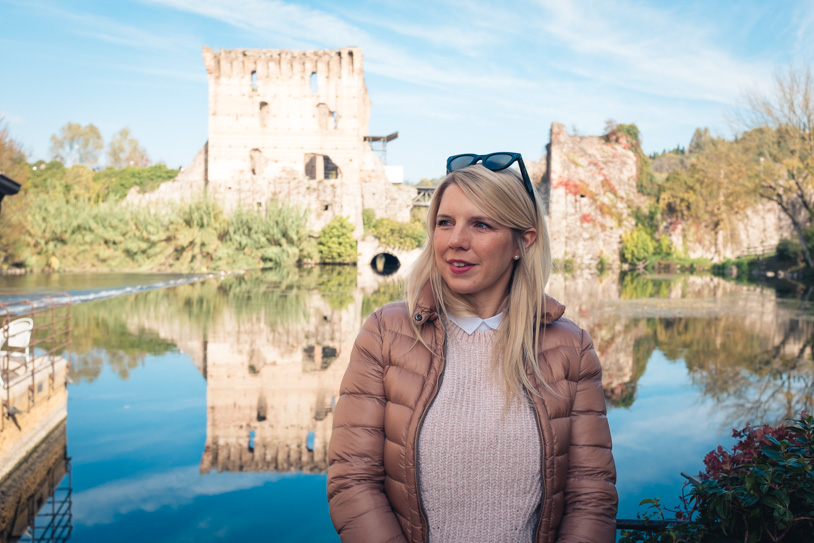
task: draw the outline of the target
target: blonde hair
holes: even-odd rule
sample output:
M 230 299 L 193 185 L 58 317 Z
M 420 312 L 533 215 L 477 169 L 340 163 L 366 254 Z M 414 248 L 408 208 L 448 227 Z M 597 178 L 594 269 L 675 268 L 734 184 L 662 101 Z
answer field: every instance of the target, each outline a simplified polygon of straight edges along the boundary
M 478 164 L 448 173 L 437 188 L 431 201 L 426 220 L 428 239 L 407 279 L 407 299 L 410 315 L 415 313 L 420 293 L 429 280 L 439 313 L 476 314 L 474 304 L 464 295 L 455 294 L 446 284 L 437 268 L 433 240 L 438 212 L 444 192 L 451 185 L 457 185 L 471 202 L 502 226 L 510 228 L 521 257 L 515 264 L 509 286 L 509 291 L 502 308 L 504 315 L 498 328 L 493 357 L 496 370 L 498 360 L 502 359 L 502 371 L 507 397 L 522 397 L 524 393 L 538 394 L 525 371 L 529 368 L 539 384 L 549 388 L 537 362 L 537 347 L 541 338 L 545 313 L 544 291 L 551 272 L 551 256 L 549 235 L 539 194 L 535 189 L 533 204 L 519 174 L 511 169 L 492 171 Z M 532 228 L 536 229 L 537 237 L 527 249 L 524 244 L 522 234 Z M 423 340 L 416 323 L 411 319 L 411 324 L 419 341 L 429 348 Z

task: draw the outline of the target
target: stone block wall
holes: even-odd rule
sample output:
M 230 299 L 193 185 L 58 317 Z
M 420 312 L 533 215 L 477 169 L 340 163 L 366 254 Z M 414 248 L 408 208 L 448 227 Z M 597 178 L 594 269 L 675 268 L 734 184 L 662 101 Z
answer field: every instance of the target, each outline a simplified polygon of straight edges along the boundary
M 776 203 L 765 201 L 761 201 L 744 212 L 730 217 L 730 228 L 717 233 L 678 221 L 666 224 L 665 229 L 674 247 L 684 250 L 689 258 L 708 258 L 714 262 L 746 255 L 763 254 L 773 251 L 782 238 L 797 239 L 790 220 Z
M 553 258 L 560 260 L 573 259 L 578 267 L 595 268 L 601 254 L 611 264 L 618 265 L 621 234 L 633 226 L 632 207 L 640 197 L 636 191 L 637 157 L 624 144 L 607 142 L 604 138 L 595 136 L 570 136 L 562 124 L 553 122 L 551 129 L 548 163 L 548 174 L 540 187 L 549 209 L 548 216 Z
M 359 179 L 361 172 L 371 106 L 364 79 L 362 50 L 355 47 L 331 50 L 292 51 L 286 50 L 255 50 L 239 49 L 214 52 L 209 47 L 203 47 L 203 55 L 209 82 L 209 178 L 211 183 L 229 182 L 235 172 L 244 171 L 261 176 L 268 170 L 278 170 L 287 165 L 294 165 L 296 169 L 304 168 L 308 159 L 314 156 L 327 156 L 338 167 L 337 178 Z
M 362 51 L 355 47 L 332 50 L 291 51 L 285 50 L 223 50 L 216 52 L 204 46 L 203 55 L 209 82 L 209 139 L 192 163 L 172 181 L 163 184 L 154 192 L 143 195 L 133 189 L 124 202 L 135 205 L 160 205 L 164 203 L 186 201 L 206 196 L 214 200 L 228 213 L 237 208 L 264 208 L 271 198 L 304 208 L 308 213 L 308 229 L 318 231 L 336 216 L 344 216 L 354 224 L 357 240 L 363 236 L 362 209 L 371 208 L 380 216 L 404 222 L 409 221 L 412 202 L 417 193 L 414 186 L 392 184 L 387 179 L 383 164 L 364 139 L 368 132 L 371 104 L 365 84 Z

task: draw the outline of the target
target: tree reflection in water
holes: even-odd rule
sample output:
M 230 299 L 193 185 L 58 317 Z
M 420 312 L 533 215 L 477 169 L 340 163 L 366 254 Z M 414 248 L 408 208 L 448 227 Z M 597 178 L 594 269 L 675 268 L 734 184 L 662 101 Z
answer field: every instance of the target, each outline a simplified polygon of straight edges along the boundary
M 335 267 L 248 273 L 78 306 L 74 312 L 74 380 L 94 381 L 105 364 L 123 380 L 148 357 L 181 350 L 189 356 L 207 380 L 209 412 L 207 448 L 201 469 L 293 469 L 324 470 L 324 448 L 329 437 L 333 403 L 352 345 L 363 319 L 379 306 L 403 296 L 403 284 L 385 281 L 373 293 L 357 290 L 355 267 Z M 814 347 L 814 311 L 803 301 L 792 307 L 769 289 L 732 283 L 713 277 L 689 276 L 654 278 L 629 274 L 619 277 L 553 275 L 548 292 L 567 305 L 566 315 L 590 331 L 603 366 L 606 396 L 611 407 L 627 408 L 635 403 L 638 383 L 656 349 L 675 363 L 685 363 L 693 386 L 727 412 L 728 424 L 775 423 L 813 404 L 812 351 Z M 305 436 L 311 433 L 314 450 L 304 451 Z M 249 431 L 255 431 L 249 458 Z

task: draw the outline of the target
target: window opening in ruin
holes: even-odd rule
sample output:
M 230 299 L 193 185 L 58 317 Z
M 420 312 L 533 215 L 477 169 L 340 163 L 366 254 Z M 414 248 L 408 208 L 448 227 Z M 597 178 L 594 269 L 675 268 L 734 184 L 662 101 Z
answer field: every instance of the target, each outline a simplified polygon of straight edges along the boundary
M 260 422 L 267 420 L 267 412 L 268 408 L 267 405 L 267 401 L 264 394 L 261 393 L 258 398 L 257 411 L 257 421 Z
M 324 165 L 325 179 L 340 179 L 341 173 L 339 167 L 326 155 L 324 158 Z
M 327 104 L 323 103 L 319 103 L 316 108 L 317 109 L 316 116 L 317 114 L 318 127 L 320 131 L 327 131 L 329 128 L 330 122 L 332 118 L 332 113 L 329 108 Z
M 312 72 L 310 78 L 310 85 L 311 91 L 313 94 L 317 94 L 319 89 L 318 88 L 318 81 L 317 74 L 316 72 Z
M 329 205 L 327 204 L 325 205 L 324 206 L 324 211 L 328 211 L 329 209 Z
M 258 90 L 257 73 L 256 71 L 252 71 L 251 74 L 251 90 L 255 92 Z
M 255 431 L 250 429 L 249 434 L 248 451 L 252 453 L 254 452 L 255 448 Z
M 348 55 L 350 63 L 351 73 L 353 72 L 353 64 L 354 56 L 352 51 L 349 51 Z
M 307 179 L 315 180 L 330 179 L 341 179 L 341 171 L 337 165 L 326 155 L 307 153 L 305 156 L 305 163 L 304 172 Z
M 333 128 L 336 129 L 337 129 L 338 122 L 338 118 L 337 113 L 338 112 L 335 111 L 331 112 L 333 119 Z
M 270 111 L 269 104 L 262 100 L 259 104 L 259 119 L 261 128 L 267 128 L 268 122 L 270 115 Z
M 250 167 L 252 175 L 262 175 L 264 168 L 265 163 L 263 155 L 261 150 L 255 148 L 250 151 Z

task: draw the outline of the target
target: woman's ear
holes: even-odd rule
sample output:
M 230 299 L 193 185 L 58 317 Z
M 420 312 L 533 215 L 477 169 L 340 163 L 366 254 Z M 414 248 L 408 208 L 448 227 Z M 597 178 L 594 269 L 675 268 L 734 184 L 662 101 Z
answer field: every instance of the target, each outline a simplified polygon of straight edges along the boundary
M 537 232 L 535 228 L 531 228 L 523 232 L 521 236 L 523 240 L 525 250 L 528 250 L 531 245 L 533 244 L 537 237 Z

